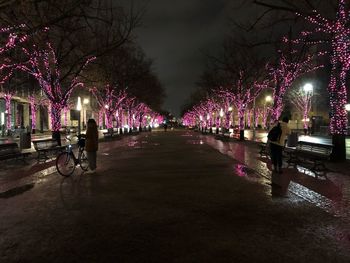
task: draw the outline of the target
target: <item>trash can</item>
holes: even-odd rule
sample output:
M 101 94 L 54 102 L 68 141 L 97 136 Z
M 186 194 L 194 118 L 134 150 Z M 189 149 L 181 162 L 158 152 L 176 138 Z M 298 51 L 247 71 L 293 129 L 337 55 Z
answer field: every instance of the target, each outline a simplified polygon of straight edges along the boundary
M 296 132 L 292 132 L 289 136 L 288 134 L 287 146 L 290 147 L 296 147 L 298 142 L 298 133 Z
M 26 149 L 31 148 L 31 133 L 29 132 L 21 132 L 20 137 L 20 148 L 22 149 Z

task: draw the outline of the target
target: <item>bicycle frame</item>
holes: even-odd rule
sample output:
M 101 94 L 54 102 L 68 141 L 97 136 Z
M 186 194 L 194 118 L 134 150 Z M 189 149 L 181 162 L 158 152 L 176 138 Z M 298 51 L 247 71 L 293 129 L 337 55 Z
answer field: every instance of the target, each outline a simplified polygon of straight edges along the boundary
M 78 159 L 75 155 L 73 151 L 73 145 L 71 143 L 71 139 L 66 138 L 69 140 L 69 145 L 68 143 L 66 152 L 73 158 L 75 166 L 76 164 L 77 166 L 80 162 L 80 159 L 83 151 L 84 149 L 80 147 L 78 147 Z

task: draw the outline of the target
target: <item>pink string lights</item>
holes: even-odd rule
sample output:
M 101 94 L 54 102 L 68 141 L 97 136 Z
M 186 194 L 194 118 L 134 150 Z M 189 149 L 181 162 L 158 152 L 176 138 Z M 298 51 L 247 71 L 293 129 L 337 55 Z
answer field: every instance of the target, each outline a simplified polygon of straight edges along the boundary
M 346 78 L 350 68 L 350 13 L 346 4 L 346 0 L 339 0 L 337 14 L 335 19 L 329 19 L 324 17 L 315 9 L 312 14 L 304 16 L 300 14 L 296 14 L 301 16 L 312 25 L 314 26 L 313 31 L 303 32 L 303 36 L 309 36 L 313 34 L 323 33 L 329 36 L 332 50 L 330 56 L 330 61 L 332 65 L 331 78 L 328 89 L 330 100 L 330 130 L 331 134 L 346 135 L 348 123 L 347 114 L 345 107 L 347 100 Z M 316 44 L 321 43 L 324 41 L 317 41 Z
M 122 90 L 117 93 L 115 88 L 109 85 L 107 85 L 102 89 L 98 89 L 95 87 L 91 89 L 90 90 L 90 91 L 94 96 L 100 108 L 99 115 L 99 123 L 101 128 L 102 126 L 102 117 L 104 112 L 105 118 L 105 122 L 107 129 L 113 128 L 113 122 L 115 113 L 119 111 L 123 100 L 127 98 L 127 94 L 125 90 Z
M 269 66 L 270 73 L 273 81 L 273 105 L 271 111 L 271 121 L 273 122 L 279 119 L 283 110 L 284 103 L 283 102 L 286 93 L 291 87 L 294 81 L 301 76 L 305 74 L 313 71 L 324 66 L 320 65 L 313 65 L 314 58 L 318 55 L 307 55 L 303 58 L 301 58 L 297 61 L 292 61 L 288 60 L 286 56 L 281 53 L 278 61 L 275 66 Z M 294 54 L 297 51 L 293 51 Z
M 78 79 L 78 74 L 73 78 L 66 89 L 62 88 L 61 84 L 59 67 L 54 49 L 48 41 L 43 49 L 39 49 L 34 45 L 32 50 L 22 48 L 23 53 L 27 56 L 28 60 L 27 62 L 16 66 L 17 68 L 33 76 L 39 83 L 46 97 L 50 101 L 51 111 L 50 115 L 51 117 L 51 129 L 56 132 L 60 130 L 61 126 L 61 112 L 66 106 L 73 90 L 84 85 Z M 86 61 L 80 72 L 95 58 L 93 57 Z

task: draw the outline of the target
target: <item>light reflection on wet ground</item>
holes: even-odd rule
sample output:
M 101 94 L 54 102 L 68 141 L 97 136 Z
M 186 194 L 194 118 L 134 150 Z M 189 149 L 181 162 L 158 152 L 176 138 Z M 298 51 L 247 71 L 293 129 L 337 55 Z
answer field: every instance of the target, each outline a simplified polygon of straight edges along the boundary
M 317 177 L 314 172 L 300 165 L 295 168 L 284 169 L 283 175 L 277 175 L 278 184 L 286 187 L 286 201 L 291 202 L 297 201 L 294 198 L 300 198 L 338 217 L 350 220 L 350 177 L 339 173 L 329 172 L 326 177 L 321 174 Z M 197 142 L 203 141 L 219 151 L 223 154 L 227 155 L 237 161 L 234 165 L 234 174 L 238 176 L 243 177 L 247 180 L 267 185 L 272 185 L 271 189 L 273 193 L 274 181 L 271 177 L 272 174 L 269 160 L 265 158 L 260 158 L 258 152 L 258 148 L 253 145 L 249 142 L 223 142 L 211 136 L 206 136 L 198 135 Z M 266 193 L 271 195 L 271 190 Z
M 45 183 L 48 179 L 48 176 L 56 172 L 57 171 L 55 166 L 52 166 L 45 169 L 43 169 L 28 176 L 26 176 L 18 180 L 14 181 L 10 181 L 6 183 L 2 183 L 0 186 L 0 193 L 5 193 L 12 190 L 13 189 L 27 185 L 33 185 L 33 187 L 37 184 Z
M 197 145 L 202 145 L 205 143 L 201 140 L 189 140 L 185 142 L 188 144 Z

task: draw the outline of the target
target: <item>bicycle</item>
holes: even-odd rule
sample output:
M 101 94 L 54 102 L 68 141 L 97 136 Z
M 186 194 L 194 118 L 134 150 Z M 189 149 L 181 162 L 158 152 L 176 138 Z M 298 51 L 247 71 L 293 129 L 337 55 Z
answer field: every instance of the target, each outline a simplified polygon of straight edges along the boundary
M 69 143 L 66 148 L 66 151 L 59 154 L 56 159 L 56 167 L 58 172 L 63 176 L 68 177 L 73 174 L 78 163 L 83 171 L 87 171 L 88 169 L 88 160 L 85 153 L 84 154 L 85 140 L 80 134 L 79 136 L 75 136 L 73 137 L 78 137 L 78 156 L 76 157 L 74 153 L 72 144 L 71 143 L 72 139 L 67 137 L 65 139 L 69 141 Z

